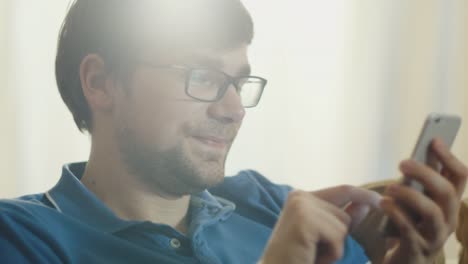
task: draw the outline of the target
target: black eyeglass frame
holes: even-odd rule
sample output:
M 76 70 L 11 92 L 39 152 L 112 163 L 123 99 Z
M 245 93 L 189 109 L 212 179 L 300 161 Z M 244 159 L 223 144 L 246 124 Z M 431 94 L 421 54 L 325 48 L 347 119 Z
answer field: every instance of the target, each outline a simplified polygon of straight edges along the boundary
M 205 102 L 216 102 L 222 99 L 227 91 L 231 84 L 236 88 L 237 93 L 240 89 L 238 85 L 239 80 L 244 79 L 252 79 L 259 80 L 261 85 L 260 90 L 258 96 L 258 100 L 253 105 L 245 106 L 243 105 L 244 108 L 252 108 L 257 106 L 260 101 L 263 94 L 264 89 L 268 81 L 264 78 L 257 76 L 245 75 L 247 76 L 240 76 L 234 77 L 224 72 L 215 69 L 205 68 L 198 68 L 180 65 L 171 64 L 163 65 L 157 65 L 147 62 L 143 62 L 144 65 L 151 68 L 171 69 L 175 69 L 182 70 L 186 72 L 185 81 L 185 86 L 184 90 L 187 96 L 198 101 Z M 189 93 L 190 81 L 192 74 L 192 72 L 197 70 L 207 70 L 215 72 L 220 73 L 226 78 L 226 82 L 223 86 L 218 88 L 217 96 L 213 99 L 201 99 L 192 95 Z

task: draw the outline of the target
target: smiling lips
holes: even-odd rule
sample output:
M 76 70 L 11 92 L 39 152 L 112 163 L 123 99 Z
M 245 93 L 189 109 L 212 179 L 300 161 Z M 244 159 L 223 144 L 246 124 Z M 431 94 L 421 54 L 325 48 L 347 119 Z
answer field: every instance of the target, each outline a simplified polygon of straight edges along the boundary
M 230 140 L 225 139 L 223 138 L 212 136 L 193 136 L 193 138 L 202 143 L 206 145 L 214 148 L 223 149 L 229 144 Z

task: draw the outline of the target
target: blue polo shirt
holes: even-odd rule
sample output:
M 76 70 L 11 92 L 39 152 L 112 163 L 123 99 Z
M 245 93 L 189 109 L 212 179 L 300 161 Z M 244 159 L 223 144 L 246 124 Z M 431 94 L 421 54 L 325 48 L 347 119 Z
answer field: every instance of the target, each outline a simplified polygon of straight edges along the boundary
M 45 193 L 21 197 L 17 199 L 0 201 L 0 263 L 184 263 L 204 263 L 208 264 L 223 263 L 256 263 L 260 258 L 279 215 L 283 204 L 291 187 L 273 184 L 255 171 L 243 171 L 233 177 L 226 177 L 224 182 L 220 185 L 192 196 L 189 208 L 189 228 L 187 234 L 183 234 L 169 226 L 148 221 L 127 221 L 119 218 L 103 203 L 80 182 L 86 163 L 75 163 L 64 166 L 61 178 L 55 187 Z M 345 256 L 337 263 L 344 264 L 358 264 L 368 262 L 362 248 L 349 236 L 345 242 Z

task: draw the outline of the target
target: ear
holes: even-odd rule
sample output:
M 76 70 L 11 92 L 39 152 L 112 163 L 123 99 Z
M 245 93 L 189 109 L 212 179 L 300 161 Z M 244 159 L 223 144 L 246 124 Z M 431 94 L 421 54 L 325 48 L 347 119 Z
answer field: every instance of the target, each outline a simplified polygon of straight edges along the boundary
M 104 60 L 98 54 L 88 54 L 82 61 L 80 65 L 80 77 L 83 93 L 87 101 L 90 108 L 94 111 L 108 111 L 112 108 L 115 89 L 113 89 L 113 83 L 114 83 L 108 74 Z

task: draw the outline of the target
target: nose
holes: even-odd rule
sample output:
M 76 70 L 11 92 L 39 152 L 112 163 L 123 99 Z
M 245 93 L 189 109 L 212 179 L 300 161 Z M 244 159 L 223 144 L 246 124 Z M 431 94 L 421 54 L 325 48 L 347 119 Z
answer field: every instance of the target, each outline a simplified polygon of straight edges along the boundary
M 238 123 L 242 121 L 245 115 L 245 109 L 242 105 L 241 99 L 234 86 L 230 85 L 227 89 L 223 97 L 219 101 L 211 103 L 208 109 L 209 116 L 223 123 Z

